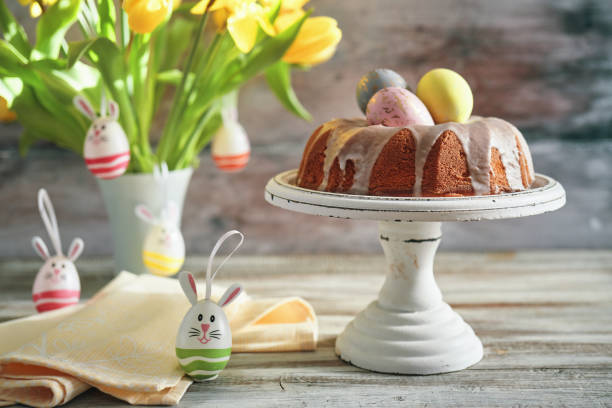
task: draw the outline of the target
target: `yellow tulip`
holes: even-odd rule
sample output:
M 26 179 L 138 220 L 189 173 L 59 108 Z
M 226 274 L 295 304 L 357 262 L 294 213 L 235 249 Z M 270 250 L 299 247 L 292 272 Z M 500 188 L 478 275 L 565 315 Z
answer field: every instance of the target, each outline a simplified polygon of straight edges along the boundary
M 9 110 L 7 100 L 0 96 L 0 122 L 2 122 L 6 123 L 14 121 L 16 119 L 16 115 L 14 111 Z
M 191 9 L 191 13 L 196 14 L 203 14 L 206 10 L 215 11 L 223 11 L 224 14 L 216 13 L 215 19 L 218 23 L 218 16 L 227 16 L 226 27 L 236 46 L 242 53 L 247 53 L 254 47 L 259 26 L 264 32 L 270 36 L 275 35 L 276 31 L 267 18 L 265 10 L 260 4 L 253 0 L 217 0 L 210 5 L 211 0 L 202 0 Z
M 19 0 L 20 4 L 24 6 L 28 6 L 29 4 L 30 9 L 30 13 L 31 17 L 36 18 L 40 16 L 43 12 L 43 6 L 45 9 L 57 2 L 57 0 L 42 0 L 38 1 L 34 0 Z
M 303 9 L 303 6 L 310 0 L 282 0 L 280 7 L 280 14 L 284 14 L 290 12 Z M 276 0 L 260 0 L 260 2 L 264 7 L 268 9 L 272 7 L 276 4 Z
M 315 65 L 326 61 L 332 57 L 342 36 L 342 32 L 338 27 L 336 20 L 330 17 L 319 16 L 307 19 L 302 26 L 296 38 L 283 57 L 283 61 L 293 64 L 308 65 Z M 299 10 L 293 12 L 281 15 L 275 20 L 275 28 L 280 32 L 284 30 L 302 16 L 303 11 Z
M 164 21 L 171 11 L 170 8 L 170 0 L 124 0 L 123 7 L 128 16 L 128 23 L 132 31 L 143 34 L 152 32 L 158 25 Z

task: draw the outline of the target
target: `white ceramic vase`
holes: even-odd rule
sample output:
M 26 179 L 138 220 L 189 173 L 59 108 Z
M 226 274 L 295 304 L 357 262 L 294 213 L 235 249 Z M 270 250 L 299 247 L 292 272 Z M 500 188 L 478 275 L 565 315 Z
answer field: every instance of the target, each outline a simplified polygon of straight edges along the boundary
M 125 270 L 137 274 L 146 273 L 147 269 L 142 261 L 142 251 L 144 239 L 150 226 L 135 216 L 134 208 L 138 204 L 144 204 L 155 214 L 159 214 L 164 204 L 163 190 L 155 179 L 152 173 L 144 174 L 127 174 L 112 180 L 97 179 L 103 197 L 110 222 L 113 244 L 113 254 L 116 273 Z M 166 187 L 167 199 L 175 202 L 179 210 L 179 220 L 181 219 L 184 199 L 193 170 L 192 167 L 169 172 Z

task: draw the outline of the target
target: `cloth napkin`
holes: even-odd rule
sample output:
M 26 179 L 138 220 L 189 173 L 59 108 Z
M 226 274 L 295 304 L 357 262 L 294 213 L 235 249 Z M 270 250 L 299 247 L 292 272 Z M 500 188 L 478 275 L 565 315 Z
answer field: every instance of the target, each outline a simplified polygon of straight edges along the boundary
M 133 404 L 173 405 L 178 403 L 192 381 L 180 369 L 175 354 L 175 339 L 178 328 L 190 305 L 176 279 L 122 272 L 95 296 L 85 303 L 0 324 L 0 402 L 6 404 L 17 402 L 37 407 L 62 405 L 93 386 L 104 392 Z M 232 352 L 306 351 L 315 349 L 318 335 L 317 319 L 311 306 L 301 298 L 266 299 L 252 298 L 243 292 L 237 300 L 224 309 L 230 322 L 233 338 Z M 213 299 L 220 297 L 224 288 L 213 286 Z M 202 286 L 197 292 L 204 294 Z

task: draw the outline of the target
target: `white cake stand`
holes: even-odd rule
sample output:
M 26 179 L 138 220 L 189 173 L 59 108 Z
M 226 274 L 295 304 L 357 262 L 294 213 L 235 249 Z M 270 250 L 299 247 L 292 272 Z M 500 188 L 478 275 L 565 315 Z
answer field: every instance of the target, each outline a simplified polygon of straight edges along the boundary
M 356 366 L 377 372 L 424 375 L 462 370 L 480 361 L 483 355 L 482 344 L 469 325 L 443 301 L 433 273 L 434 256 L 441 239 L 441 221 L 475 221 L 522 217 L 539 214 L 559 209 L 565 202 L 565 191 L 558 182 L 547 176 L 537 174 L 533 188 L 522 192 L 485 196 L 429 198 L 425 197 L 383 197 L 329 193 L 300 188 L 295 185 L 297 170 L 290 170 L 277 175 L 267 183 L 265 197 L 270 204 L 286 209 L 309 214 L 350 219 L 379 220 L 379 238 L 388 262 L 386 279 L 376 301 L 372 302 L 351 321 L 337 339 L 335 349 L 340 358 Z

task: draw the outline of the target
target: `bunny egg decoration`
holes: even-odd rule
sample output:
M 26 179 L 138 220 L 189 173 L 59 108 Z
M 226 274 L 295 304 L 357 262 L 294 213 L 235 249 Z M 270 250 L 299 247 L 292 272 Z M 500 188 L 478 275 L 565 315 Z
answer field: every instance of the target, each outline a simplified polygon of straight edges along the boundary
M 237 110 L 235 106 L 229 106 L 222 110 L 223 123 L 215 135 L 212 142 L 211 151 L 213 159 L 216 165 L 220 170 L 228 172 L 236 172 L 241 170 L 247 165 L 250 155 L 250 145 L 248 137 L 244 129 L 237 120 Z
M 135 209 L 136 215 L 151 226 L 145 238 L 142 254 L 143 262 L 151 274 L 162 276 L 170 276 L 176 274 L 183 265 L 185 256 L 185 244 L 180 230 L 178 224 L 178 209 L 176 205 L 173 201 L 169 201 L 166 207 L 162 212 L 159 218 L 154 217 L 150 209 L 143 205 L 138 205 Z
M 182 369 L 192 378 L 196 381 L 206 381 L 215 379 L 228 363 L 231 354 L 232 338 L 229 322 L 224 312 L 223 308 L 238 298 L 243 288 L 240 284 L 232 284 L 216 303 L 211 298 L 212 282 L 218 271 L 242 244 L 244 237 L 239 231 L 233 230 L 224 234 L 217 242 L 213 249 L 209 258 L 206 274 L 206 290 L 204 299 L 198 301 L 198 294 L 194 277 L 188 272 L 180 272 L 179 277 L 180 285 L 192 306 L 185 316 L 179 328 L 176 340 L 176 355 Z M 224 241 L 234 235 L 240 235 L 240 241 L 233 250 L 217 268 L 211 275 L 212 262 L 216 253 Z
M 78 110 L 93 121 L 87 133 L 84 146 L 84 158 L 89 171 L 97 177 L 103 179 L 113 179 L 122 175 L 126 170 L 130 161 L 130 147 L 124 131 L 118 121 L 119 111 L 117 103 L 111 100 L 108 101 L 108 109 L 109 115 L 107 115 L 106 99 L 102 96 L 100 117 L 97 116 L 92 106 L 84 96 L 78 95 L 74 98 L 74 104 Z
M 32 298 L 39 313 L 57 309 L 79 303 L 80 294 L 80 282 L 77 270 L 74 263 L 84 249 L 84 244 L 81 238 L 75 238 L 71 244 L 67 256 L 63 255 L 58 225 L 53 206 L 45 189 L 39 189 L 38 194 L 38 205 L 42 220 L 47 230 L 56 255 L 51 256 L 43 240 L 38 236 L 33 237 L 32 244 L 35 251 L 45 262 L 36 275 L 32 291 Z

